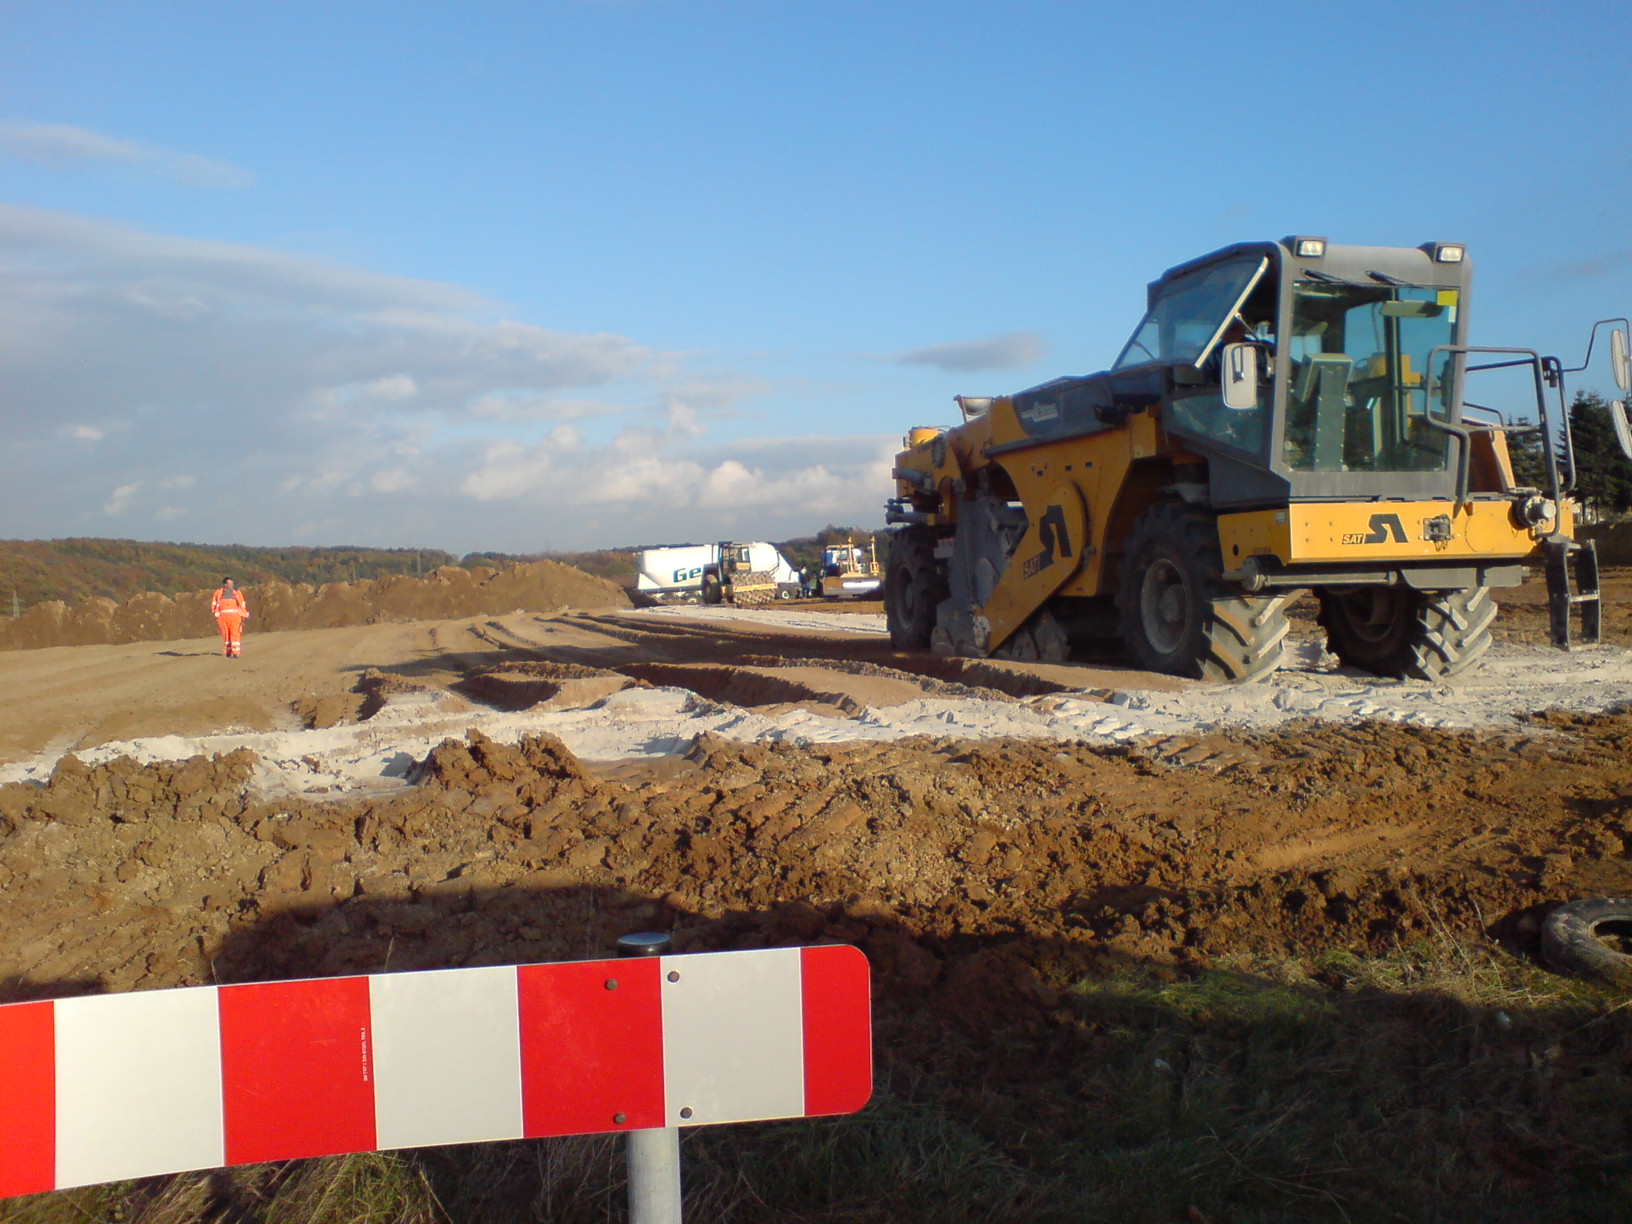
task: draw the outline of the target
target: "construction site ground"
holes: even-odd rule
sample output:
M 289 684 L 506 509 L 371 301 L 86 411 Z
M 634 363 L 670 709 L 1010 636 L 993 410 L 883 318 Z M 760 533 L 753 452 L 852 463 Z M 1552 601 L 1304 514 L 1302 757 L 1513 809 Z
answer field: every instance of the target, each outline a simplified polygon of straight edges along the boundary
M 1157 980 L 1341 955 L 1384 958 L 1424 938 L 1483 945 L 1534 970 L 1537 918 L 1562 900 L 1632 894 L 1632 570 L 1605 577 L 1606 645 L 1564 653 L 1549 648 L 1543 590 L 1504 592 L 1495 648 L 1479 671 L 1443 685 L 1372 680 L 1324 656 L 1310 608 L 1296 615 L 1291 664 L 1265 684 L 1232 689 L 1126 670 L 1115 655 L 1071 668 L 902 654 L 890 650 L 878 604 L 804 602 L 767 608 L 584 608 L 246 635 L 243 660 L 224 660 L 212 638 L 0 652 L 0 996 L 4 1001 L 212 982 L 605 956 L 619 933 L 671 929 L 681 950 L 840 940 L 860 945 L 874 964 L 880 1082 L 900 1101 L 930 1082 L 1019 1161 L 1028 1141 L 1003 1129 L 1023 1114 L 1045 1131 L 1084 1109 L 1082 982 L 1132 970 Z M 1451 1178 L 1528 1197 L 1586 1160 L 1557 1130 L 1595 1108 L 1558 1103 L 1582 1050 L 1567 1043 L 1531 1084 L 1519 1145 L 1513 1117 L 1469 1117 Z M 1429 1218 L 1368 1213 L 1365 1169 L 1332 1190 L 1356 1218 Z M 1594 1161 L 1632 1148 L 1624 1131 L 1593 1138 Z

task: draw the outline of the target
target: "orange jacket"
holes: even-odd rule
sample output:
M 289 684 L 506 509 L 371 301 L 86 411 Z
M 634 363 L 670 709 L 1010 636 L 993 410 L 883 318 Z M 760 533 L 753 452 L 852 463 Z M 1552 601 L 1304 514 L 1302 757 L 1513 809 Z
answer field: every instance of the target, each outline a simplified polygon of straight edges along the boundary
M 212 595 L 212 615 L 219 617 L 224 614 L 248 618 L 247 604 L 242 590 L 236 588 L 228 595 L 224 588 L 219 588 Z

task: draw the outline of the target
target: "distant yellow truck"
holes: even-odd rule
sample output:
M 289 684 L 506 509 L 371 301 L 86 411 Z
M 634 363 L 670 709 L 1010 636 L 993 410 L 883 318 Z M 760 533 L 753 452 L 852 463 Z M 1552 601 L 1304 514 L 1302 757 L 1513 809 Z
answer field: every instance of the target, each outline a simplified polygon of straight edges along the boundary
M 823 548 L 821 594 L 827 598 L 862 598 L 876 595 L 882 583 L 874 547 L 870 540 L 865 550 L 852 540 L 842 544 L 830 544 Z

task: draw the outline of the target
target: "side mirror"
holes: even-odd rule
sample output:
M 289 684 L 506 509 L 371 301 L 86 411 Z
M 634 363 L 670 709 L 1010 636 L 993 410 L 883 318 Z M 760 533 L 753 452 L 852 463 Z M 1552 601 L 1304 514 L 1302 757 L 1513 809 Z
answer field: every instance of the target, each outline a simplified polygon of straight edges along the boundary
M 1632 461 L 1632 426 L 1629 426 L 1625 401 L 1615 400 L 1609 406 L 1609 412 L 1616 436 L 1623 454 Z
M 1229 408 L 1239 410 L 1250 410 L 1258 408 L 1258 346 L 1248 343 L 1231 343 L 1222 349 L 1222 392 L 1224 404 Z
M 1632 360 L 1629 360 L 1627 331 L 1616 327 L 1611 334 L 1611 348 L 1613 375 L 1618 386 L 1623 391 L 1632 390 Z

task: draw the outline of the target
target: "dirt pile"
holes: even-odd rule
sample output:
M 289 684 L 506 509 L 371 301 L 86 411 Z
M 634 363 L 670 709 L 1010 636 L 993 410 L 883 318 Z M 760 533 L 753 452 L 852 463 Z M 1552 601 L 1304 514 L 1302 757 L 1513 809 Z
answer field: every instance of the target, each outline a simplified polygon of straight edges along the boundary
M 502 569 L 442 567 L 423 578 L 400 576 L 318 586 L 272 583 L 247 590 L 253 632 L 330 628 L 398 621 L 450 619 L 520 610 L 554 612 L 568 609 L 625 608 L 632 605 L 628 592 L 619 585 L 557 562 L 541 561 Z M 96 597 L 72 608 L 58 600 L 38 605 L 15 620 L 0 620 L 0 650 L 188 639 L 213 633 L 209 592 L 199 591 L 171 598 L 157 593 L 141 593 L 122 603 Z
M 1632 891 L 1632 714 L 1542 718 L 1524 732 L 1485 737 L 1372 724 L 1246 737 L 1182 737 L 1139 748 L 933 741 L 801 747 L 700 740 L 685 758 L 589 769 L 549 736 L 507 747 L 479 735 L 442 744 L 418 768 L 419 785 L 391 797 L 328 802 L 254 800 L 250 752 L 142 766 L 126 758 L 92 769 L 65 757 L 48 785 L 0 787 L 0 972 L 6 999 L 71 992 L 604 955 L 620 932 L 673 927 L 683 949 L 842 939 L 858 943 L 872 956 L 885 1002 L 926 1006 L 978 1029 L 1011 1012 L 1048 1012 L 1060 986 L 1104 959 L 1196 967 L 1333 946 L 1371 952 L 1434 929 L 1531 941 L 1537 908 L 1570 897 Z

